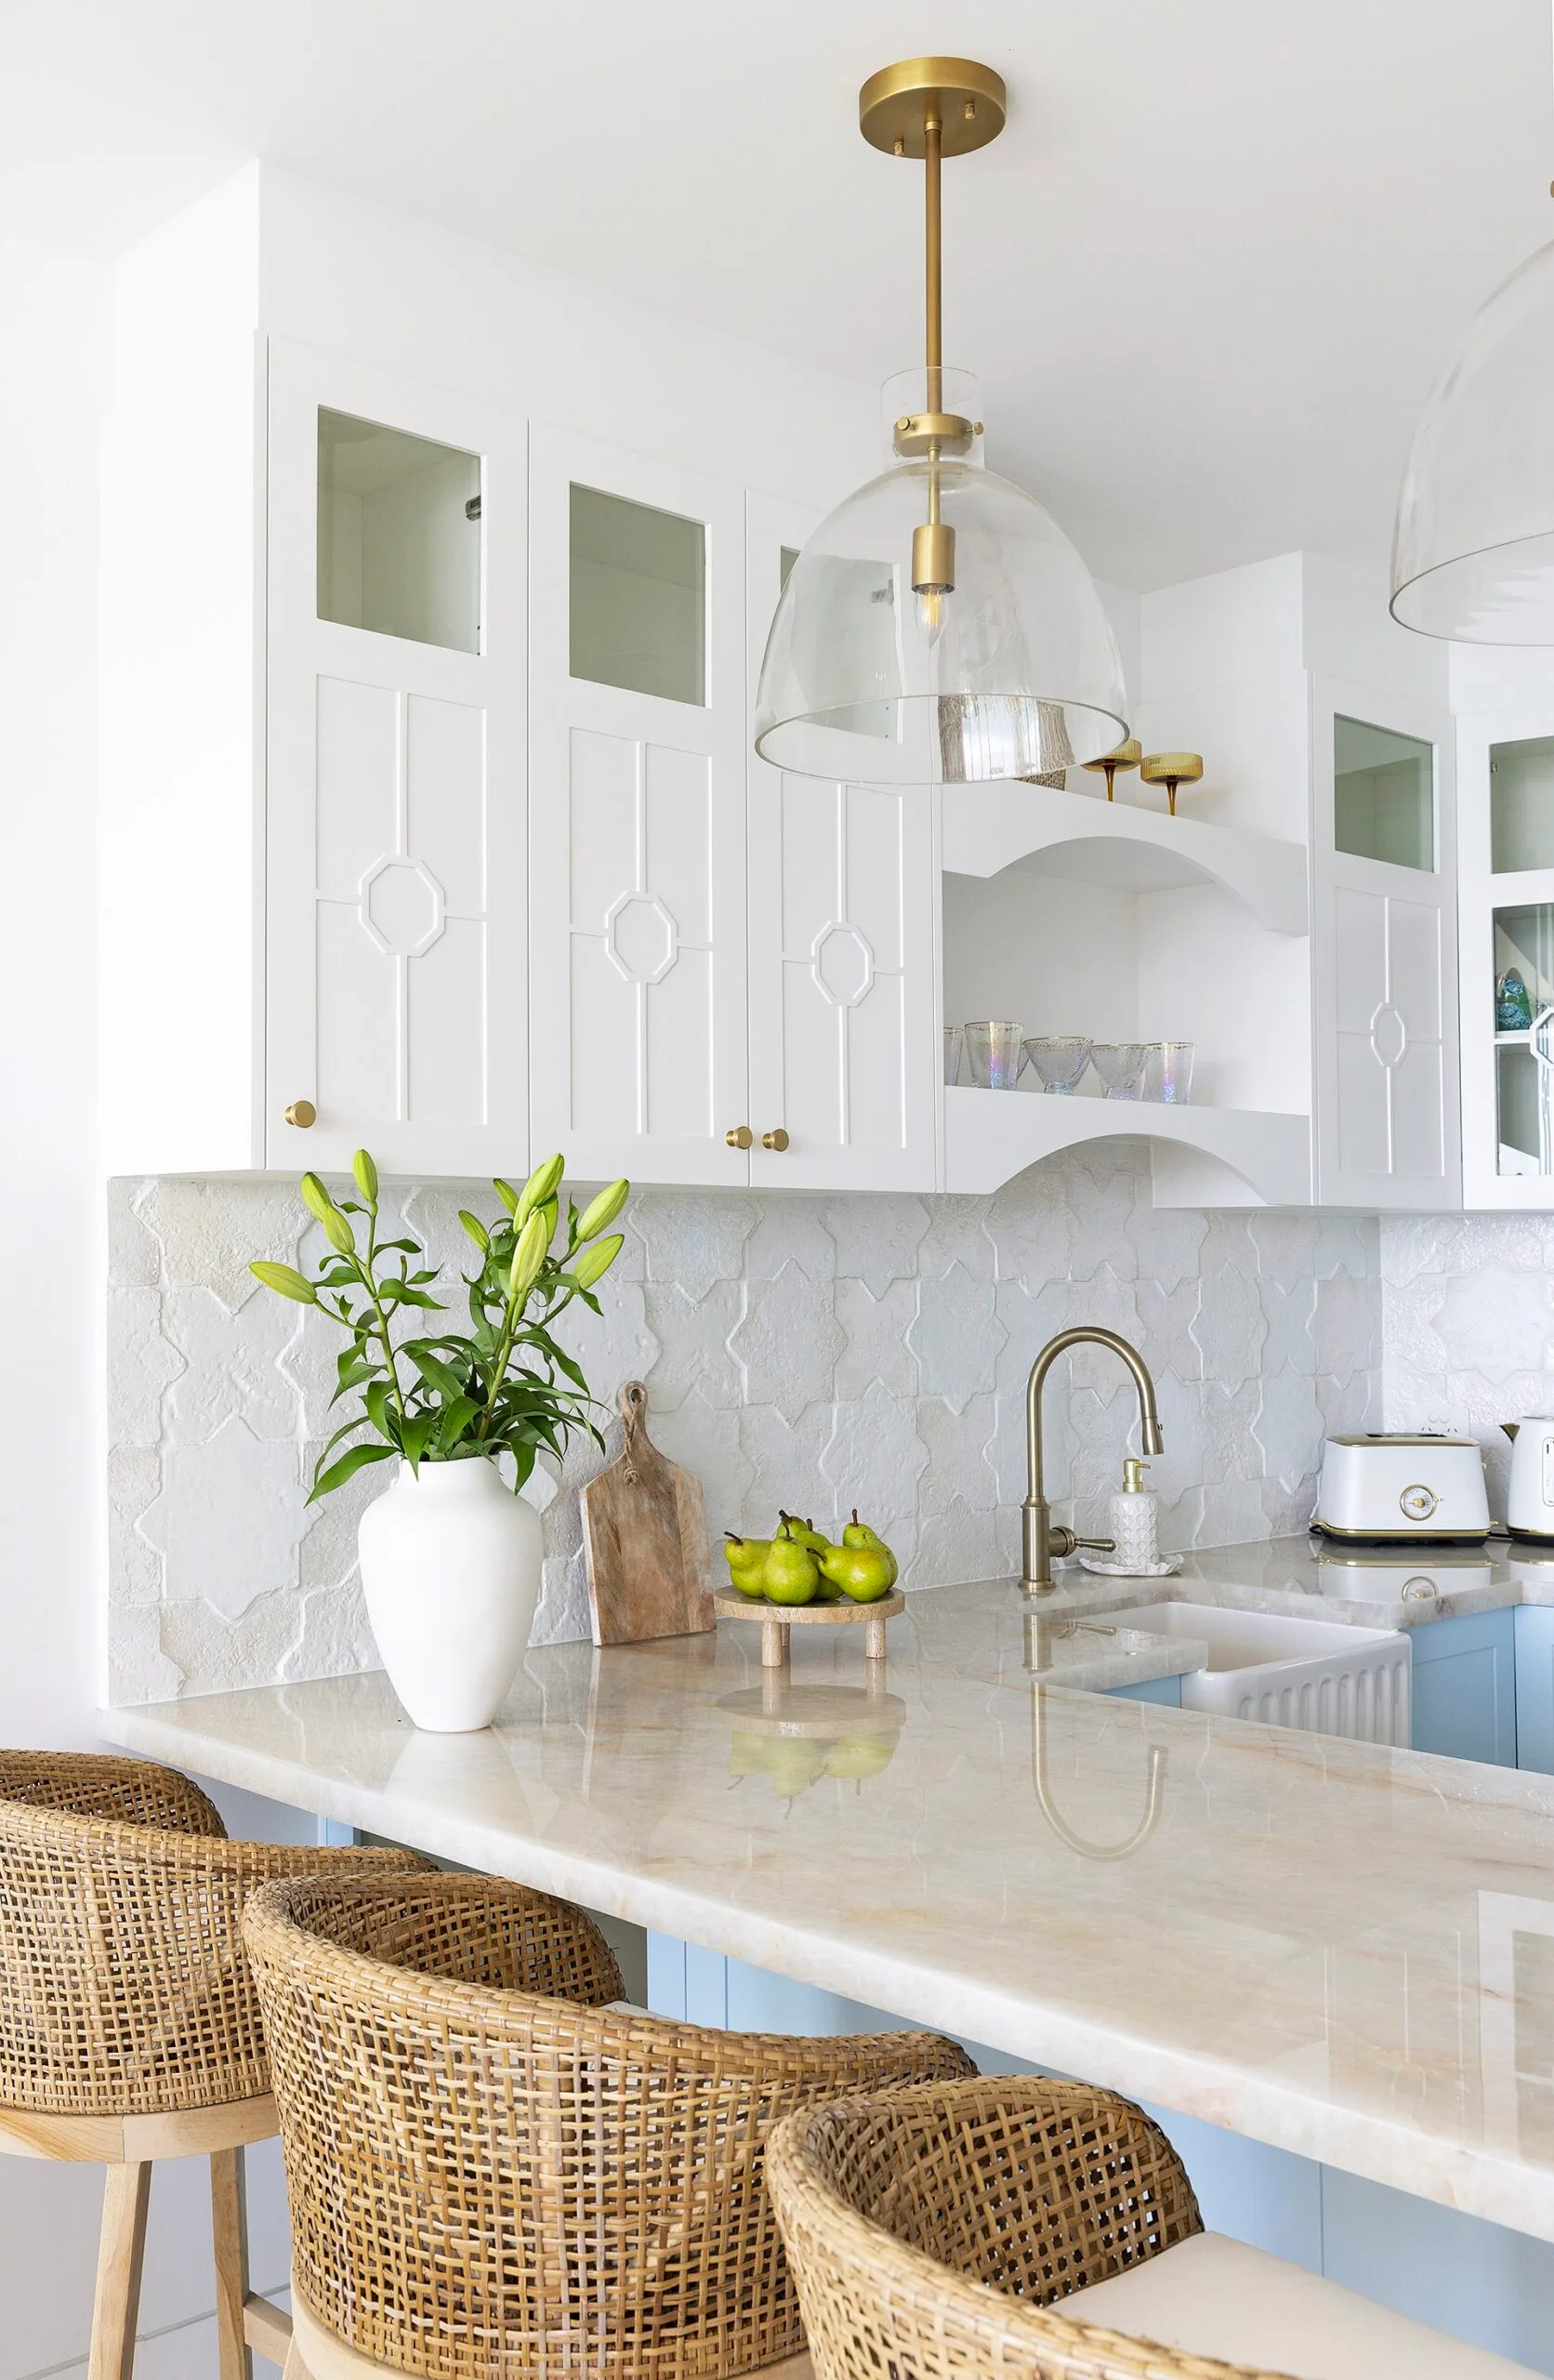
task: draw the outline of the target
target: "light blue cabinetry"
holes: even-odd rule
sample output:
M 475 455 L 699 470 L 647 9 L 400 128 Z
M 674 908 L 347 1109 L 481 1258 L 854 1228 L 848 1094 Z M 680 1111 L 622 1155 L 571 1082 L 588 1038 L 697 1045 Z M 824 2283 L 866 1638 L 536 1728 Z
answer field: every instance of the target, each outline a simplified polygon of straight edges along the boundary
M 1554 1607 L 1519 1606 L 1513 1613 L 1515 1642 L 1517 1765 L 1522 1768 L 1554 1775 Z
M 1518 1759 L 1515 1620 L 1521 1615 L 1506 1610 L 1440 1620 L 1411 1630 L 1413 1740 L 1415 1750 L 1515 1767 Z
M 1180 1707 L 1180 1680 L 1178 1675 L 1105 1690 L 1109 1699 L 1121 1699 L 1172 1707 Z

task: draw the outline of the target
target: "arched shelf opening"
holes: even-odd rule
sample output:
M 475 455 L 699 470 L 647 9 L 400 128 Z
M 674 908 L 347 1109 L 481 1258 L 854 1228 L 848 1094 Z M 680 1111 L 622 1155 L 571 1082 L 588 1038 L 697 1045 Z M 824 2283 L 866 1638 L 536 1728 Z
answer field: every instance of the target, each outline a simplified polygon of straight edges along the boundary
M 1157 1152 L 1156 1204 L 1166 1205 L 1303 1206 L 1311 1197 L 1311 1135 L 1308 1116 L 1291 1113 L 1073 1098 L 950 1087 L 945 1090 L 945 1188 L 951 1192 L 988 1195 L 1034 1164 L 1094 1140 L 1143 1139 Z
M 1140 893 L 1213 881 L 1238 897 L 1261 925 L 1283 935 L 1301 935 L 1309 931 L 1308 854 L 1305 845 L 1193 818 L 1051 787 L 999 787 L 946 789 L 942 797 L 942 853 L 945 872 L 983 879 L 1015 868 Z

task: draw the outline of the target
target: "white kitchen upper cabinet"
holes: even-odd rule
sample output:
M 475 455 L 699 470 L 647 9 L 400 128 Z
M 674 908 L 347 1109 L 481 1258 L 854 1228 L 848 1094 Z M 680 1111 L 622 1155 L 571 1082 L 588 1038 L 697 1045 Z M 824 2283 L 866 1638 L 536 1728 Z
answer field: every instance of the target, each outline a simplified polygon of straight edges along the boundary
M 1313 680 L 1313 979 L 1316 1044 L 1316 1202 L 1322 1204 L 1433 1210 L 1456 1207 L 1461 1197 L 1456 1001 L 1454 742 L 1450 718 L 1406 697 Z
M 745 1012 L 745 763 L 744 536 L 743 491 L 674 467 L 535 425 L 530 443 L 530 816 L 533 1141 L 537 1151 L 564 1150 L 574 1175 L 686 1183 L 744 1184 L 749 1179 Z
M 318 352 L 273 344 L 270 370 L 265 1152 L 267 1164 L 343 1167 L 361 1144 L 395 1172 L 521 1173 L 528 1164 L 524 734 L 526 431 L 520 418 Z M 310 1128 L 287 1119 L 299 1102 L 317 1111 Z
M 936 1179 L 935 886 L 931 790 L 836 783 L 779 773 L 757 757 L 749 747 L 749 1060 L 752 1182 L 796 1188 L 932 1190 Z M 745 506 L 751 708 L 766 637 L 788 566 L 819 516 L 754 495 Z

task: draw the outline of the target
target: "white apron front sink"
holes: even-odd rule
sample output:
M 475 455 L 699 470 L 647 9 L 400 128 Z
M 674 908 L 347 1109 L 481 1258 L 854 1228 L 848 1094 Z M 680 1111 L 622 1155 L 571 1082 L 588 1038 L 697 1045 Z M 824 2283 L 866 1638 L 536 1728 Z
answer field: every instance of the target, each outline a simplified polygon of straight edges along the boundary
M 1410 1743 L 1411 1651 L 1406 1633 L 1170 1600 L 1104 1616 L 1121 1626 L 1208 1644 L 1208 1667 L 1180 1677 L 1182 1707 L 1399 1747 Z

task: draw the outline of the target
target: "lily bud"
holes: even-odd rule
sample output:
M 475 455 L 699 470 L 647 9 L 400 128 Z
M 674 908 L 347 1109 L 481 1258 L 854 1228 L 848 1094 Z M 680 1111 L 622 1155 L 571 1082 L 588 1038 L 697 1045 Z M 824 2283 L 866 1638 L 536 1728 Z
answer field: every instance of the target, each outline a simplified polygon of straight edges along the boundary
M 378 1190 L 378 1175 L 375 1161 L 367 1150 L 360 1149 L 355 1152 L 352 1162 L 353 1178 L 362 1197 L 370 1203 L 376 1200 Z
M 599 1193 L 585 1210 L 577 1224 L 577 1238 L 580 1243 L 591 1240 L 609 1226 L 622 1210 L 629 1194 L 630 1183 L 623 1178 L 611 1184 Z
M 310 1171 L 300 1177 L 299 1191 L 303 1203 L 318 1221 L 324 1223 L 330 1214 L 336 1211 L 334 1202 L 329 1192 L 317 1174 Z
M 521 1226 L 541 1204 L 552 1198 L 562 1179 L 564 1171 L 564 1157 L 557 1153 L 543 1162 L 531 1175 L 519 1199 L 514 1214 L 515 1224 Z
M 612 1264 L 624 1246 L 624 1235 L 617 1234 L 606 1238 L 597 1240 L 586 1250 L 573 1269 L 575 1279 L 580 1289 L 591 1289 Z
M 507 1287 L 509 1304 L 520 1308 L 533 1287 L 543 1264 L 548 1241 L 543 1213 L 530 1216 L 519 1238 L 509 1270 Z
M 294 1302 L 304 1304 L 317 1304 L 317 1296 L 315 1287 L 294 1267 L 283 1263 L 261 1260 L 251 1263 L 249 1269 L 261 1283 L 273 1291 Z

